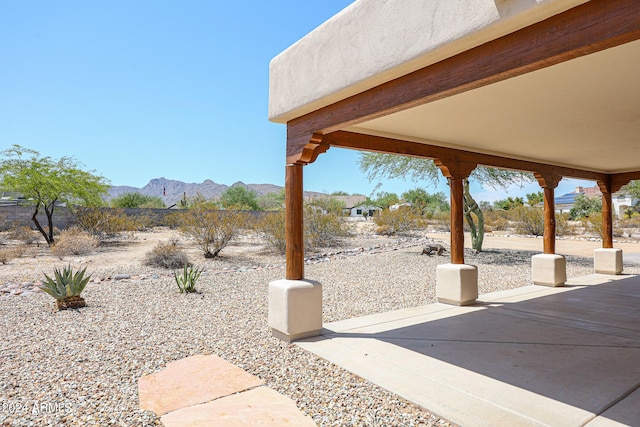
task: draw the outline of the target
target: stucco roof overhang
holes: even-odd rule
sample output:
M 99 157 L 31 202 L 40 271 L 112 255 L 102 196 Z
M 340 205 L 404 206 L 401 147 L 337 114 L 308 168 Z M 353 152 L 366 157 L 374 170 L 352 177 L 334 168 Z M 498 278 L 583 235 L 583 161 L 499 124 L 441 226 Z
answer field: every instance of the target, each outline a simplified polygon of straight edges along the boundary
M 324 92 L 309 88 L 296 95 L 278 89 L 278 72 L 289 56 L 295 59 L 301 44 L 318 60 L 315 78 L 322 82 L 322 52 L 331 44 L 325 33 L 318 44 L 312 44 L 315 32 L 273 61 L 271 67 L 270 118 L 275 121 L 286 121 L 288 126 L 287 161 L 311 161 L 330 145 L 361 149 L 438 157 L 441 146 L 456 149 L 455 154 L 483 153 L 478 163 L 504 166 L 502 159 L 514 159 L 559 166 L 557 174 L 607 181 L 610 174 L 628 173 L 617 180 L 640 177 L 640 79 L 640 2 L 630 0 L 593 0 L 588 2 L 564 0 L 500 0 L 471 2 L 443 0 L 388 0 L 384 5 L 397 7 L 399 18 L 391 20 L 395 29 L 415 25 L 415 16 L 425 9 L 430 12 L 428 28 L 438 28 L 437 19 L 452 23 L 450 14 L 471 13 L 461 5 L 482 5 L 483 18 L 440 38 L 446 41 L 423 51 L 422 58 L 440 59 L 399 77 L 392 73 L 420 62 L 413 57 L 358 80 L 352 76 L 352 84 Z M 369 0 L 360 0 L 337 16 L 336 22 L 349 22 L 350 13 L 375 12 Z M 483 7 L 493 8 L 499 16 L 488 17 Z M 379 50 L 374 49 L 358 55 L 372 54 L 374 63 Z M 536 170 L 516 162 L 511 167 Z M 281 103 L 285 94 L 292 95 L 288 104 Z M 372 27 L 369 35 L 387 30 Z M 365 140 L 362 134 L 384 137 Z M 368 43 L 355 46 L 367 51 Z M 444 59 L 433 53 L 445 52 Z M 335 37 L 345 37 L 344 32 L 338 32 Z M 302 153 L 304 146 L 311 154 Z

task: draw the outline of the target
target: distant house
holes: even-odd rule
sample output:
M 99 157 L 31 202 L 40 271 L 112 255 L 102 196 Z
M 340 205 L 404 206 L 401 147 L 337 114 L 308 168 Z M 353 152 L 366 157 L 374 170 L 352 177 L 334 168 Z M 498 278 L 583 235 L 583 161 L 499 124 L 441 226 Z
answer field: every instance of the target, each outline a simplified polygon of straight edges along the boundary
M 623 218 L 626 210 L 633 207 L 637 205 L 639 201 L 635 198 L 629 195 L 622 193 L 615 193 L 612 198 L 613 210 L 614 214 L 619 218 Z
M 381 210 L 380 207 L 368 204 L 366 205 L 367 197 L 363 195 L 340 196 L 330 195 L 325 196 L 316 196 L 307 199 L 308 203 L 313 206 L 313 200 L 319 197 L 326 198 L 330 198 L 338 201 L 344 203 L 342 211 L 343 216 L 358 217 L 362 217 L 365 210 L 369 216 L 373 216 L 377 211 Z M 316 209 L 321 210 L 326 214 L 326 210 L 318 206 L 315 206 Z
M 583 195 L 588 198 L 601 197 L 602 194 L 598 186 L 588 187 L 584 187 L 578 186 L 574 192 L 565 194 L 554 199 L 555 209 L 557 213 L 568 213 L 575 204 L 575 200 L 578 195 Z M 613 210 L 614 215 L 619 218 L 623 217 L 626 210 L 634 206 L 638 203 L 638 200 L 628 195 L 619 192 L 614 194 L 612 198 Z
M 397 203 L 393 205 L 389 206 L 389 210 L 394 211 L 404 207 L 412 208 L 410 207 L 412 206 L 410 202 L 400 202 L 402 203 Z
M 378 212 L 382 210 L 380 207 L 374 205 L 368 204 L 361 204 L 351 208 L 348 216 L 355 217 L 360 217 L 364 216 L 365 211 L 368 217 L 372 217 Z

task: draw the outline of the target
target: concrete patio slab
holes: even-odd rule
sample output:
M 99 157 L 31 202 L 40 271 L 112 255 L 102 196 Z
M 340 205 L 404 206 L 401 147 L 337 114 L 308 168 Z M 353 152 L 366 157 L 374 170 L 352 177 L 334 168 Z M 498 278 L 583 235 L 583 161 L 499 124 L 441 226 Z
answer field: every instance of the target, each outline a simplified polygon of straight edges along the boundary
M 640 377 L 640 277 L 595 275 L 569 280 L 565 289 L 533 286 L 482 295 L 478 304 L 467 307 L 454 307 L 437 304 L 326 324 L 321 337 L 300 341 L 298 345 L 457 424 L 478 426 L 515 425 L 583 426 L 590 422 L 620 423 L 624 425 L 640 425 L 640 405 L 636 404 Z
M 640 390 L 637 389 L 619 403 L 603 413 L 592 421 L 588 423 L 585 427 L 609 427 L 632 426 L 638 425 L 638 418 L 640 415 Z

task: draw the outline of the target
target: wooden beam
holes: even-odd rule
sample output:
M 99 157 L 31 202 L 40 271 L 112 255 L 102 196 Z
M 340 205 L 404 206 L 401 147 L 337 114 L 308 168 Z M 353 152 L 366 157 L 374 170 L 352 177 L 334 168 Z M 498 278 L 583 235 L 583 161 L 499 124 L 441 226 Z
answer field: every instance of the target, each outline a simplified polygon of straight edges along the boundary
M 632 180 L 636 180 L 640 179 L 640 171 L 633 171 L 635 172 L 620 173 L 611 175 L 610 186 L 610 192 L 613 193 L 617 192 L 623 186 L 627 184 Z
M 525 28 L 383 84 L 295 119 L 288 122 L 287 158 L 298 155 L 306 144 L 307 136 L 314 133 L 324 134 L 366 121 L 484 86 L 636 40 L 640 39 L 640 3 L 636 0 L 592 0 L 588 2 Z
M 434 159 L 439 158 L 453 158 L 460 162 L 465 162 L 473 164 L 515 170 L 539 173 L 546 176 L 553 176 L 577 178 L 597 181 L 608 179 L 608 175 L 599 172 L 589 171 L 566 167 L 550 165 L 542 163 L 515 159 L 432 145 L 390 138 L 343 131 L 337 131 L 323 136 L 322 141 L 330 146 L 367 151 Z
M 285 184 L 286 212 L 285 223 L 286 253 L 286 279 L 291 280 L 302 280 L 304 277 L 304 236 L 303 213 L 303 165 L 299 164 L 286 165 Z

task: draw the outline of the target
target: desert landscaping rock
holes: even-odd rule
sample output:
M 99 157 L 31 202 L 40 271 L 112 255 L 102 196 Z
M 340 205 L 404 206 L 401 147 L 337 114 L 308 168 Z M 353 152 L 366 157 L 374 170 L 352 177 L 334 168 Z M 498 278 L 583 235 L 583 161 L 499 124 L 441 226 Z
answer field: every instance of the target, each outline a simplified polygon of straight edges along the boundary
M 241 246 L 225 248 L 220 259 L 206 260 L 185 242 L 181 242 L 193 263 L 206 268 L 196 286 L 200 294 L 180 295 L 171 271 L 142 265 L 145 252 L 174 233 L 156 230 L 115 249 L 103 248 L 93 255 L 84 256 L 82 265 L 72 258 L 61 261 L 41 249 L 37 257 L 15 259 L 0 268 L 0 327 L 10 339 L 0 340 L 0 399 L 4 409 L 0 414 L 0 426 L 60 425 L 141 426 L 160 425 L 158 416 L 138 409 L 137 381 L 140 377 L 160 371 L 169 363 L 195 354 L 215 354 L 265 381 L 265 385 L 291 398 L 303 413 L 310 415 L 319 426 L 446 426 L 450 424 L 438 417 L 310 353 L 271 337 L 267 321 L 268 282 L 284 278 L 284 258 L 265 250 L 259 241 L 244 239 Z M 305 275 L 324 284 L 324 322 L 328 322 L 435 302 L 435 275 L 437 264 L 450 262 L 448 256 L 420 256 L 424 243 L 443 240 L 422 236 L 400 239 L 366 235 L 345 239 L 341 247 L 308 254 Z M 530 284 L 531 251 L 488 249 L 483 253 L 464 252 L 468 263 L 479 266 L 480 294 Z M 62 264 L 88 266 L 87 272 L 101 280 L 89 282 L 83 294 L 88 307 L 57 312 L 51 296 L 35 290 L 43 274 Z M 568 256 L 567 277 L 592 273 L 592 259 Z M 625 264 L 625 273 L 639 273 L 638 266 Z M 7 296 L 14 290 L 22 290 L 23 296 Z M 120 275 L 130 275 L 127 280 L 111 280 Z M 30 283 L 33 294 L 24 296 Z

